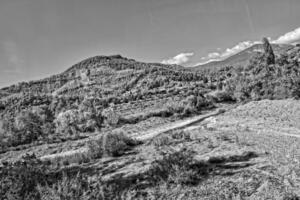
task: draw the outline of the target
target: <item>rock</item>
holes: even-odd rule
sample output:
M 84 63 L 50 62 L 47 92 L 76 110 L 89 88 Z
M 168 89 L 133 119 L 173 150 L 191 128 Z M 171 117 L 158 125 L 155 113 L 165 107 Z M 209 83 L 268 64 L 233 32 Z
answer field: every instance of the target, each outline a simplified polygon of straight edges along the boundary
M 262 42 L 263 44 L 264 53 L 266 61 L 268 65 L 271 64 L 275 64 L 275 57 L 272 47 L 267 38 L 263 38 Z

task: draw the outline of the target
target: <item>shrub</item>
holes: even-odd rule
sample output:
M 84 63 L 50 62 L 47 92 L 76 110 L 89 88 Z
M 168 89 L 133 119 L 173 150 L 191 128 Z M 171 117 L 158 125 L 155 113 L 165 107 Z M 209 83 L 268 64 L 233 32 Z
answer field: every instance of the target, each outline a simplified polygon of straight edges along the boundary
M 212 94 L 210 94 L 209 93 L 208 98 L 211 98 L 212 101 L 217 102 L 229 102 L 234 101 L 233 94 L 231 92 L 227 91 L 217 91 Z
M 75 109 L 71 109 L 60 113 L 57 116 L 55 120 L 56 132 L 58 133 L 77 136 L 79 132 L 93 132 L 98 129 L 99 129 L 102 123 L 102 118 L 100 110 L 98 113 L 95 109 L 79 110 Z
M 68 110 L 64 112 L 59 113 L 55 120 L 56 128 L 56 132 L 70 135 L 74 135 L 77 134 L 79 129 L 78 126 L 80 123 L 79 113 L 78 110 L 72 109 L 73 110 Z
M 208 175 L 208 168 L 206 164 L 202 163 L 197 163 L 193 160 L 193 156 L 194 152 L 184 149 L 171 153 L 162 153 L 163 159 L 157 160 L 153 163 L 150 175 L 154 181 L 159 181 L 163 180 L 170 184 L 192 184 L 192 185 L 196 184 L 200 181 L 206 176 Z
M 192 95 L 181 101 L 174 101 L 168 102 L 168 104 L 166 106 L 167 111 L 170 115 L 174 114 L 178 114 L 182 116 L 183 117 L 189 116 L 190 115 L 199 113 L 199 112 L 208 108 L 212 108 L 214 106 L 211 100 L 209 100 L 201 95 L 198 96 Z
M 122 130 L 115 130 L 112 132 L 108 132 L 101 135 L 99 139 L 90 142 L 89 145 L 89 149 L 92 156 L 92 157 L 97 158 L 105 156 L 118 156 L 123 155 L 125 151 L 129 149 L 133 146 L 137 144 L 138 143 L 127 136 L 126 136 Z
M 168 102 L 166 106 L 169 113 L 175 114 L 176 113 L 183 113 L 184 109 L 186 105 L 182 102 L 170 101 L 172 102 Z
M 108 108 L 108 109 L 103 110 L 102 114 L 104 118 L 106 123 L 111 126 L 113 127 L 117 126 L 120 121 L 120 117 L 112 108 Z
M 171 136 L 167 135 L 161 135 L 157 137 L 156 137 L 151 140 L 151 144 L 157 147 L 159 147 L 169 145 L 173 142 L 174 142 L 174 141 Z

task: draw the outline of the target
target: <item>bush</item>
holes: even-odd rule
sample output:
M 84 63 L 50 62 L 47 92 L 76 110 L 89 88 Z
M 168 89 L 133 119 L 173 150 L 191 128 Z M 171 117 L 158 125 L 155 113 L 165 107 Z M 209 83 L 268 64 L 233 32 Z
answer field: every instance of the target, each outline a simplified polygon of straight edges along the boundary
M 101 112 L 97 112 L 97 111 L 93 109 L 89 110 L 82 110 L 72 109 L 59 113 L 55 120 L 56 130 L 57 133 L 65 134 L 69 135 L 73 135 L 77 136 L 79 132 L 93 132 L 100 128 L 100 127 L 102 123 L 102 119 Z
M 206 97 L 209 98 L 213 101 L 218 103 L 221 102 L 229 102 L 234 101 L 233 94 L 227 91 L 217 91 L 212 94 L 210 94 Z
M 120 116 L 111 108 L 107 108 L 109 109 L 103 110 L 102 114 L 104 118 L 106 123 L 111 126 L 114 127 L 118 125 L 120 121 Z
M 114 130 L 113 132 L 109 132 L 105 133 L 98 139 L 89 143 L 89 149 L 92 156 L 92 157 L 97 158 L 105 156 L 119 156 L 123 155 L 125 151 L 130 149 L 132 147 L 138 143 L 127 136 L 126 136 L 122 130 Z
M 70 135 L 75 135 L 77 134 L 79 129 L 78 126 L 80 123 L 80 118 L 78 110 L 72 109 L 74 110 L 68 110 L 64 112 L 59 113 L 55 120 L 56 128 L 56 132 Z
M 154 181 L 154 182 L 163 180 L 169 184 L 188 184 L 186 185 L 192 184 L 192 185 L 196 184 L 200 181 L 206 176 L 208 175 L 208 168 L 206 164 L 202 163 L 196 163 L 193 159 L 193 154 L 195 153 L 189 150 L 182 149 L 173 153 L 162 153 L 163 159 L 157 160 L 153 163 L 150 175 Z
M 213 102 L 204 97 L 200 95 L 198 96 L 192 95 L 183 100 L 178 102 L 169 102 L 167 105 L 167 109 L 169 113 L 174 114 L 178 114 L 185 117 L 193 114 L 197 114 L 203 110 L 207 109 L 208 108 L 212 108 L 213 106 Z
M 161 135 L 157 137 L 156 137 L 151 140 L 151 144 L 157 147 L 158 147 L 169 145 L 173 143 L 171 142 L 174 142 L 173 138 L 171 136 L 167 135 Z
M 186 105 L 182 102 L 171 101 L 167 103 L 166 107 L 168 112 L 172 114 L 179 113 L 183 113 L 184 109 Z

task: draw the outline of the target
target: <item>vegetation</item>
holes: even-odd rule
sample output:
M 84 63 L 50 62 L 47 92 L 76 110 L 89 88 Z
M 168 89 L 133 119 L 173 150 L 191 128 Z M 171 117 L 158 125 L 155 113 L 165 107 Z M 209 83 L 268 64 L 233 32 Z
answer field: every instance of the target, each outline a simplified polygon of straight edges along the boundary
M 50 168 L 47 164 L 42 162 L 33 155 L 25 155 L 20 161 L 13 163 L 2 163 L 5 165 L 0 170 L 0 198 L 4 200 L 37 200 L 41 199 L 54 200 L 59 200 L 64 199 L 68 200 L 97 199 L 101 200 L 108 199 L 112 199 L 118 197 L 118 194 L 112 192 L 113 188 L 107 184 L 101 181 L 101 175 L 93 182 L 88 176 L 80 173 L 80 171 L 74 173 L 60 172 L 56 172 Z
M 194 152 L 192 152 L 189 150 L 182 149 L 178 151 L 173 153 L 162 153 L 164 157 L 160 160 L 154 161 L 152 171 L 152 176 L 154 180 L 159 181 L 164 180 L 167 184 L 184 185 L 194 185 L 198 183 L 205 177 L 208 175 L 208 167 L 203 163 L 196 163 L 193 159 Z
M 237 101 L 245 101 L 267 99 L 282 99 L 296 97 L 294 98 L 299 98 L 299 83 L 300 79 L 298 59 L 300 57 L 298 48 L 287 54 L 279 55 L 276 60 L 276 64 L 269 64 L 274 62 L 267 59 L 265 53 L 256 53 L 250 61 L 248 65 L 231 67 L 226 67 L 218 71 L 211 71 L 208 76 L 221 89 L 222 93 L 226 95 L 226 99 L 233 99 Z M 271 51 L 271 46 L 268 46 L 267 50 Z
M 168 199 L 173 195 L 180 195 L 179 189 L 185 191 L 192 188 L 194 193 L 221 199 L 229 199 L 246 197 L 261 184 L 260 177 L 253 176 L 248 186 L 248 171 L 243 171 L 244 189 L 235 182 L 226 182 L 219 173 L 224 169 L 238 167 L 239 155 L 228 156 L 226 155 L 216 156 L 204 161 L 195 161 L 193 148 L 206 153 L 212 151 L 220 143 L 234 147 L 234 140 L 228 136 L 220 136 L 213 138 L 196 136 L 181 130 L 156 137 L 149 143 L 142 144 L 129 137 L 131 133 L 139 133 L 166 123 L 196 115 L 225 103 L 247 102 L 252 100 L 300 98 L 300 72 L 299 68 L 300 48 L 295 47 L 278 56 L 268 41 L 264 38 L 264 53 L 257 52 L 247 65 L 226 66 L 216 69 L 206 69 L 195 71 L 178 66 L 171 66 L 154 63 L 147 64 L 118 56 L 98 56 L 84 60 L 60 74 L 42 80 L 20 83 L 0 90 L 0 136 L 1 160 L 11 160 L 8 156 L 13 155 L 17 158 L 11 162 L 4 162 L 0 167 L 0 199 L 144 199 Z M 16 155 L 22 155 L 22 150 L 35 151 L 36 145 L 42 159 L 28 155 L 19 160 Z M 135 167 L 127 174 L 117 173 L 119 169 L 126 170 L 127 162 L 143 169 L 135 175 Z M 107 157 L 114 157 L 115 162 L 111 165 L 105 161 Z M 202 132 L 210 131 L 209 134 L 216 134 L 204 125 Z M 135 158 L 132 149 L 143 151 Z M 110 177 L 103 177 L 101 172 L 114 174 Z M 204 188 L 206 184 L 216 186 L 208 189 Z M 239 177 L 237 175 L 223 173 L 227 176 Z M 44 154 L 50 158 L 42 160 Z M 121 159 L 128 156 L 129 161 Z
M 4 200 L 10 200 L 33 199 L 40 199 L 36 187 L 39 183 L 44 185 L 47 181 L 47 177 L 44 175 L 47 173 L 46 166 L 39 161 L 34 155 L 27 155 L 15 163 L 4 163 L 4 166 L 0 170 L 0 198 Z
M 92 156 L 92 157 L 97 158 L 105 156 L 119 156 L 123 155 L 126 150 L 128 150 L 138 143 L 138 142 L 133 140 L 127 136 L 126 136 L 122 130 L 117 129 L 112 132 L 104 133 L 104 134 L 100 136 L 100 138 L 96 140 L 90 141 L 89 146 L 89 150 Z

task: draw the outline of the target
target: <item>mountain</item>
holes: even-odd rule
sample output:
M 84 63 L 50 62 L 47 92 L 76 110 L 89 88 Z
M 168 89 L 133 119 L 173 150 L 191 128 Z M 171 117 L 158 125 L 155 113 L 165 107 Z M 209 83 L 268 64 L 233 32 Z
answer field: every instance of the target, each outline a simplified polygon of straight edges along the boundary
M 0 89 L 0 97 L 7 97 L 15 94 L 36 93 L 40 93 L 56 95 L 85 95 L 91 92 L 105 96 L 122 91 L 128 87 L 132 90 L 147 87 L 156 83 L 159 78 L 166 79 L 167 77 L 170 81 L 174 79 L 185 80 L 184 76 L 196 77 L 197 74 L 193 75 L 191 71 L 181 66 L 173 65 L 167 65 L 156 63 L 145 63 L 136 61 L 133 59 L 126 58 L 119 55 L 114 55 L 112 56 L 96 56 L 88 58 L 72 66 L 63 72 L 43 79 L 26 82 L 22 82 Z
M 242 51 L 223 60 L 219 61 L 214 61 L 201 65 L 196 66 L 191 69 L 195 70 L 204 69 L 217 68 L 221 68 L 227 66 L 240 65 L 244 65 L 248 63 L 248 62 L 251 58 L 257 52 L 262 52 L 263 48 L 262 44 L 256 44 Z M 276 55 L 280 55 L 281 53 L 286 52 L 294 47 L 293 45 L 285 44 L 272 44 L 272 47 Z

